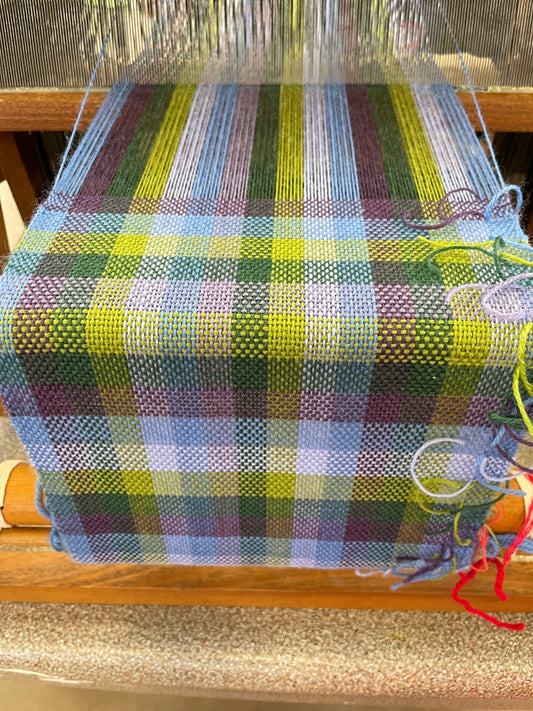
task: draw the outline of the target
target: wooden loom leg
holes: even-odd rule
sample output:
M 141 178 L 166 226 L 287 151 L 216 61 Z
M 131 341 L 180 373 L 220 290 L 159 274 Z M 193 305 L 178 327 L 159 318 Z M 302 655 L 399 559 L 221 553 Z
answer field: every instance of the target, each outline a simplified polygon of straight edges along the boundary
M 38 200 L 39 184 L 42 174 L 39 168 L 38 162 L 24 158 L 29 156 L 31 150 L 29 137 L 23 134 L 19 136 L 12 132 L 0 132 L 0 179 L 8 181 L 22 218 L 27 225 L 35 208 Z

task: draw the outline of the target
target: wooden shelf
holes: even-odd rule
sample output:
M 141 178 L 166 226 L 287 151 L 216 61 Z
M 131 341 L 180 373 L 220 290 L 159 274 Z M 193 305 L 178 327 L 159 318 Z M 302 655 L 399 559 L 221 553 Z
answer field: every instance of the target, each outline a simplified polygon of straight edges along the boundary
M 20 91 L 0 91 L 0 131 L 8 132 L 17 131 L 67 131 L 73 128 L 83 97 L 83 92 L 75 91 Z M 533 132 L 533 92 L 476 92 L 477 97 L 489 132 Z M 80 129 L 86 129 L 92 120 L 106 95 L 106 90 L 92 90 L 80 123 Z M 461 91 L 458 95 L 470 119 L 477 131 L 481 128 L 472 97 L 469 92 Z

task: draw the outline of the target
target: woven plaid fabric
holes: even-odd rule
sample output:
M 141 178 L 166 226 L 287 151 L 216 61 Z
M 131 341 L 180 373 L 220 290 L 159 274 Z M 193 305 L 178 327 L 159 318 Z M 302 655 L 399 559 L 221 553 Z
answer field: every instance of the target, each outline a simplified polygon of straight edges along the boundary
M 477 533 L 500 490 L 481 476 L 503 477 L 508 463 L 494 449 L 494 430 L 488 412 L 508 412 L 522 324 L 489 316 L 483 309 L 481 288 L 524 270 L 528 249 L 507 196 L 488 205 L 501 188 L 450 86 L 166 86 L 116 85 L 46 202 L 40 207 L 0 281 L 1 395 L 39 475 L 62 547 L 78 561 L 387 568 L 398 565 L 468 566 L 475 551 Z M 493 308 L 516 310 L 517 288 L 494 295 Z M 507 435 L 497 444 L 511 458 L 516 441 Z M 505 240 L 505 274 L 498 258 L 495 239 Z

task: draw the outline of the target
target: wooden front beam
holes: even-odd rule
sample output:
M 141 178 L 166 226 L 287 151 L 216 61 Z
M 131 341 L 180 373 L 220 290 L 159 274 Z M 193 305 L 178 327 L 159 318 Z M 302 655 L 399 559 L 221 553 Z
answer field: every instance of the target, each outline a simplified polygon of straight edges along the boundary
M 75 91 L 41 91 L 37 90 L 21 91 L 0 91 L 0 131 L 67 131 L 73 128 L 83 97 L 83 92 Z M 491 133 L 501 132 L 533 132 L 533 92 L 476 92 L 477 97 L 488 129 Z M 107 93 L 105 90 L 92 90 L 80 123 L 80 130 L 86 129 L 95 115 Z M 458 95 L 466 111 L 476 130 L 480 131 L 481 127 L 471 94 L 462 90 Z
M 0 547 L 0 600 L 12 601 L 115 604 L 196 605 L 312 608 L 461 611 L 460 607 L 452 600 L 451 591 L 457 578 L 454 574 L 442 580 L 411 584 L 392 592 L 389 587 L 397 580 L 379 576 L 360 578 L 351 570 L 319 570 L 288 568 L 246 567 L 202 567 L 123 565 L 84 565 L 71 561 L 67 555 L 48 551 L 14 551 Z M 488 611 L 505 612 L 533 612 L 533 588 L 531 584 L 531 563 L 517 561 L 510 564 L 505 583 L 505 591 L 510 595 L 506 603 L 500 602 L 494 593 L 494 570 L 479 574 L 463 592 L 472 605 Z

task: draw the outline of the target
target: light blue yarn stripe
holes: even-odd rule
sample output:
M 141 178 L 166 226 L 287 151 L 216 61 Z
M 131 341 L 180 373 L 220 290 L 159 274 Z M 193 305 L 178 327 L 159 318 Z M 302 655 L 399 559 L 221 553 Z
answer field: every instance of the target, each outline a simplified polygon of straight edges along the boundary
M 333 200 L 344 199 L 356 200 L 360 198 L 360 194 L 350 122 L 346 92 L 344 85 L 328 85 L 325 89 L 329 128 L 328 134 L 329 140 L 330 173 L 331 185 L 331 196 Z
M 471 177 L 472 183 L 471 187 L 483 198 L 491 198 L 495 192 L 500 191 L 500 186 L 493 170 L 462 107 L 458 101 L 454 89 L 447 85 L 434 85 L 432 90 L 442 108 L 442 116 L 447 125 L 455 143 L 458 153 L 462 158 L 466 171 Z
M 132 84 L 116 85 L 112 88 L 75 152 L 75 160 L 70 160 L 58 182 L 54 186 L 54 191 L 71 195 L 76 195 L 90 170 L 114 124 L 128 97 L 133 88 Z
M 440 85 L 431 88 L 440 106 L 442 115 L 452 138 L 458 155 L 462 161 L 465 173 L 469 176 L 470 187 L 482 197 L 491 197 L 492 191 L 486 187 L 486 179 L 484 175 L 488 166 L 479 165 L 474 159 L 479 142 L 474 135 L 475 143 L 469 135 L 465 137 L 471 140 L 465 140 L 464 130 L 472 129 L 470 125 L 466 126 L 461 116 L 456 115 L 456 99 L 450 96 L 446 85 Z
M 223 176 L 232 123 L 238 94 L 238 85 L 223 85 L 218 88 L 211 116 L 204 142 L 204 146 L 191 193 L 191 198 L 214 199 L 218 197 Z

